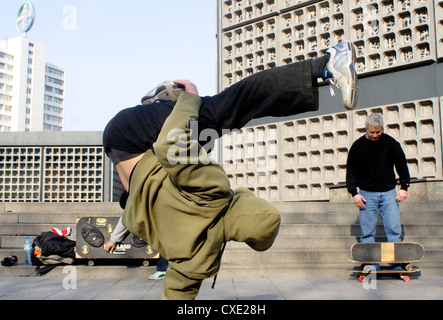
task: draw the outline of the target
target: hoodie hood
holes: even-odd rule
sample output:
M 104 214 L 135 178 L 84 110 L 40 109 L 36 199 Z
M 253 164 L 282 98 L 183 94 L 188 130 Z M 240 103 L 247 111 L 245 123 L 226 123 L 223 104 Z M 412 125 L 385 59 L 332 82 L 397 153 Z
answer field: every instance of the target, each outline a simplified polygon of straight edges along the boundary
M 234 197 L 228 210 L 224 218 L 225 236 L 226 242 L 231 241 L 244 242 L 257 251 L 266 251 L 272 246 L 278 234 L 280 226 L 280 215 L 277 209 L 268 202 L 262 199 L 257 198 L 252 192 L 245 188 L 239 188 L 234 193 Z

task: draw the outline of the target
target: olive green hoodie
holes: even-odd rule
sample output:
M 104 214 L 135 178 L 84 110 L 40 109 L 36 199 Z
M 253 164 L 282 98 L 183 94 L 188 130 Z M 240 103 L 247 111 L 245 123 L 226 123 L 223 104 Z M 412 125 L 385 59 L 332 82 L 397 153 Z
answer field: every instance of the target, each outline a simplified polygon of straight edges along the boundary
M 170 116 L 166 121 L 154 147 L 154 152 L 148 151 L 139 162 L 133 172 L 130 183 L 130 192 L 123 218 L 124 225 L 134 234 L 141 237 L 169 261 L 169 268 L 165 278 L 164 299 L 194 299 L 203 279 L 216 275 L 220 268 L 223 245 L 229 241 L 245 242 L 257 251 L 265 251 L 271 247 L 278 233 L 280 222 L 280 216 L 276 208 L 266 201 L 255 197 L 249 190 L 242 188 L 235 191 L 231 190 L 229 180 L 223 168 L 212 160 L 193 137 L 190 123 L 197 120 L 202 99 L 193 94 L 183 93 Z

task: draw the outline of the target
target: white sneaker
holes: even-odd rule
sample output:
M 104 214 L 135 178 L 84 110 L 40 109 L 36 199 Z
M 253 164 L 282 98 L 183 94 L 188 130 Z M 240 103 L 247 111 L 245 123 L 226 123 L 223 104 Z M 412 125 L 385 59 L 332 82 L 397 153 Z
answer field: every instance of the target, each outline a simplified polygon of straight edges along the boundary
M 327 69 L 333 77 L 329 79 L 330 83 L 338 88 L 342 90 L 343 101 L 344 107 L 349 110 L 353 110 L 357 103 L 359 92 L 358 80 L 355 68 L 356 55 L 354 46 L 349 40 L 338 44 L 331 48 L 327 51 L 331 56 L 330 60 L 327 65 Z M 334 97 L 335 93 L 331 85 L 331 93 Z
M 163 280 L 165 276 L 166 272 L 161 271 L 157 271 L 157 272 L 151 275 L 148 279 L 151 280 Z

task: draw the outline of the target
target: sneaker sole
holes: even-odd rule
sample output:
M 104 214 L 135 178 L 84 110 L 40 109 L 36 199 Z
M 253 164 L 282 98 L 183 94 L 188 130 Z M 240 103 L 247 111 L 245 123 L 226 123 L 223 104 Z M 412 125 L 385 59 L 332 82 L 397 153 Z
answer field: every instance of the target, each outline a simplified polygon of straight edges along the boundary
M 349 60 L 346 64 L 346 69 L 351 73 L 347 73 L 346 78 L 351 78 L 351 82 L 349 86 L 351 92 L 346 92 L 343 96 L 343 101 L 344 107 L 348 110 L 353 110 L 358 100 L 359 87 L 357 74 L 355 69 L 356 57 L 356 51 L 354 46 L 351 42 L 347 41 L 346 43 L 351 56 Z M 335 69 L 330 71 L 333 73 L 337 73 Z M 343 94 L 343 87 L 342 92 Z
M 349 110 L 353 110 L 357 104 L 359 91 L 359 86 L 357 73 L 355 69 L 356 59 L 356 53 L 355 46 L 351 43 L 349 41 L 348 45 L 350 45 L 351 49 L 351 61 L 353 61 L 349 64 L 349 68 L 351 71 L 351 82 L 352 80 L 351 87 L 351 104 L 348 108 L 345 104 L 345 108 Z

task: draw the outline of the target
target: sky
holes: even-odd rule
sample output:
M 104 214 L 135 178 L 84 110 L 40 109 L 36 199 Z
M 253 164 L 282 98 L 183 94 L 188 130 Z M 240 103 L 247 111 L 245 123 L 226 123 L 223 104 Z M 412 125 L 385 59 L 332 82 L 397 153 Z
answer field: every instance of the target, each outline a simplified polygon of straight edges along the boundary
M 42 0 L 32 0 L 36 10 L 36 20 L 27 37 L 46 46 L 47 63 L 56 65 L 67 71 L 66 90 L 65 131 L 102 131 L 110 119 L 122 109 L 138 105 L 142 97 L 158 84 L 166 80 L 188 79 L 196 84 L 202 96 L 216 94 L 216 68 L 217 62 L 216 29 L 216 0 L 131 0 L 127 1 L 107 0 L 60 0 L 56 1 Z M 2 0 L 0 7 L 0 39 L 21 36 L 15 25 L 17 13 L 24 0 Z

